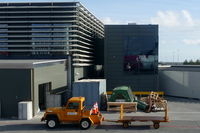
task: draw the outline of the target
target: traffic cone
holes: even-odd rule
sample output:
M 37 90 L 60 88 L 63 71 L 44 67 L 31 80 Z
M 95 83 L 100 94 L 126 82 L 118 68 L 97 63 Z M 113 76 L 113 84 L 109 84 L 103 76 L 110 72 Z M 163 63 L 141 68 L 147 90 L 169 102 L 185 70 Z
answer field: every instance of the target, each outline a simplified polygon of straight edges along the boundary
M 98 111 L 98 106 L 97 102 L 93 105 L 93 109 L 92 114 L 97 114 L 99 110 Z

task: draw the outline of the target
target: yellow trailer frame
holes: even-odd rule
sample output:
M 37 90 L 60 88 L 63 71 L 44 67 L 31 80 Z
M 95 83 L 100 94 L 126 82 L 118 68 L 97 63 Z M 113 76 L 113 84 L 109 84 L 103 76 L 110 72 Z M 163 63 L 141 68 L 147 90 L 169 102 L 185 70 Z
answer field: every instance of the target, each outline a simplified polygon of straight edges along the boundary
M 132 93 L 135 95 L 150 95 L 151 93 L 151 91 L 133 91 Z M 157 92 L 160 96 L 164 96 L 164 92 L 162 91 L 157 91 L 156 94 Z M 107 95 L 112 95 L 112 91 L 107 91 Z
M 132 122 L 138 121 L 143 122 L 151 121 L 153 122 L 153 126 L 156 130 L 157 129 L 160 127 L 160 122 L 169 122 L 168 111 L 167 103 L 166 101 L 165 114 L 164 118 L 163 116 L 124 116 L 124 108 L 122 103 L 120 106 L 120 119 L 118 120 L 107 120 L 105 121 L 111 122 L 122 123 L 124 128 L 130 127 L 129 126 L 131 123 Z

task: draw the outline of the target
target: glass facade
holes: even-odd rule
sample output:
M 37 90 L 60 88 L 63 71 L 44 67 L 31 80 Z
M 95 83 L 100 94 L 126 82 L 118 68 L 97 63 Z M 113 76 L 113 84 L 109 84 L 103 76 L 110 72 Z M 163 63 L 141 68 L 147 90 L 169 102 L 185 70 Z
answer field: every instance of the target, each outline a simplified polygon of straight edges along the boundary
M 7 52 L 3 52 L 4 49 L 5 50 L 9 49 L 6 47 L 8 44 L 7 42 L 4 42 L 8 40 L 7 35 L 9 34 L 3 32 L 9 30 L 6 28 L 0 28 L 0 50 L 3 50 L 2 51 L 0 51 L 0 55 L 7 55 Z M 0 27 L 5 27 L 8 25 L 6 24 L 0 24 Z

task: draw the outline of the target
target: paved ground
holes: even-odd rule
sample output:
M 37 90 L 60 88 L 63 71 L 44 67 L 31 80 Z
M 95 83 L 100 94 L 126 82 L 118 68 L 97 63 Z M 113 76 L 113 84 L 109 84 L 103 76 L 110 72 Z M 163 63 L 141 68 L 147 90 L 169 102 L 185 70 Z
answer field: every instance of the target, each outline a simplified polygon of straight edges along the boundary
M 92 127 L 91 129 L 84 131 L 79 129 L 78 125 L 62 125 L 58 128 L 56 129 L 50 130 L 45 127 L 44 123 L 41 123 L 40 120 L 41 115 L 39 115 L 33 119 L 28 121 L 18 120 L 0 120 L 0 132 L 6 132 L 18 133 L 29 132 L 33 133 L 44 132 L 65 132 L 69 133 L 88 132 L 105 132 L 105 131 L 110 133 L 117 132 L 121 132 L 125 133 L 132 132 L 150 133 L 148 132 L 171 133 L 199 133 L 200 131 L 200 101 L 196 100 L 179 98 L 168 97 L 169 112 L 170 120 L 172 120 L 168 123 L 161 123 L 161 127 L 159 129 L 155 129 L 151 126 L 152 124 L 151 122 L 139 123 L 140 122 L 134 123 L 132 123 L 132 126 L 126 129 L 123 128 L 120 124 L 104 122 L 103 123 L 102 125 L 96 127 Z M 118 113 L 111 114 L 106 112 L 103 112 L 104 116 L 108 119 L 116 119 L 120 116 L 119 115 Z M 146 113 L 139 112 L 135 113 L 130 113 L 127 115 L 162 115 L 162 113 Z

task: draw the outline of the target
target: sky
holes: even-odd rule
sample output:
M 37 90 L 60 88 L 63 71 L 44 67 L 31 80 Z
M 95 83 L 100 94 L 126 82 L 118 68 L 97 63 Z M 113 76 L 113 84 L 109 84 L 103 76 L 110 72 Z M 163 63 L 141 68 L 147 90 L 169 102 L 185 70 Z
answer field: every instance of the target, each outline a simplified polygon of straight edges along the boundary
M 159 24 L 159 61 L 172 62 L 180 62 L 185 60 L 185 59 L 189 60 L 193 60 L 200 59 L 200 7 L 199 9 L 200 4 L 200 0 L 79 0 L 87 9 L 103 22 L 106 24 L 126 24 L 130 23 L 145 24 Z M 70 0 L 7 0 L 0 0 L 0 2 L 40 2 L 44 1 L 53 2 L 61 2 L 65 1 L 66 2 Z M 72 1 L 78 1 L 76 0 L 71 0 Z

